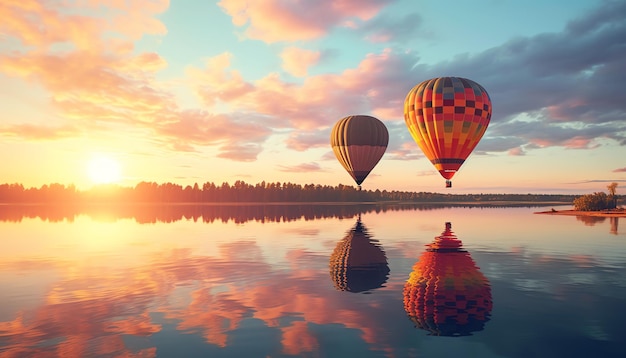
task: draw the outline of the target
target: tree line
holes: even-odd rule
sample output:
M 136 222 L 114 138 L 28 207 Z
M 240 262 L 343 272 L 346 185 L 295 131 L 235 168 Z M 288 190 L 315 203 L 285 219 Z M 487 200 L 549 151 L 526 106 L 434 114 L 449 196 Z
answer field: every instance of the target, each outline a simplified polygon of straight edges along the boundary
M 0 184 L 0 203 L 131 203 L 227 203 L 256 202 L 260 203 L 275 202 L 378 202 L 393 201 L 427 203 L 477 203 L 510 202 L 539 202 L 572 203 L 576 195 L 548 194 L 449 194 L 430 192 L 423 192 L 375 190 L 359 190 L 355 187 L 340 184 L 335 186 L 314 184 L 298 184 L 286 182 L 264 182 L 250 184 L 238 179 L 232 185 L 226 182 L 219 185 L 212 182 L 184 186 L 169 182 L 165 183 L 141 182 L 133 187 L 127 187 L 116 185 L 98 185 L 86 190 L 79 190 L 73 185 L 65 185 L 57 183 L 35 187 L 26 188 L 21 184 Z

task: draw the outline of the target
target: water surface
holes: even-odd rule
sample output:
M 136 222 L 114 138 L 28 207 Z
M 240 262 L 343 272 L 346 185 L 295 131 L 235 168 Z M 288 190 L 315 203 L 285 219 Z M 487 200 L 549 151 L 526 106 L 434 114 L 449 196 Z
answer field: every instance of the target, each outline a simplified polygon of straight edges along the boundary
M 532 214 L 542 208 L 420 207 L 416 206 L 254 205 L 250 206 L 215 206 L 51 208 L 41 207 L 0 208 L 0 357 L 43 356 L 84 357 L 136 356 L 141 357 L 346 357 L 438 357 L 454 355 L 484 357 L 626 357 L 624 326 L 626 319 L 626 232 L 620 231 L 618 219 L 586 218 Z

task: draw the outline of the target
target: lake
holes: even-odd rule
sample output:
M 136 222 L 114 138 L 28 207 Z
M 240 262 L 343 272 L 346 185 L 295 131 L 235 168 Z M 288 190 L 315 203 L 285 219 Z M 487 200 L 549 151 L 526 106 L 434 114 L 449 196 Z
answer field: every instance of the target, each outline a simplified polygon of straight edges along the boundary
M 0 357 L 450 357 L 626 357 L 626 229 L 620 229 L 618 219 L 532 214 L 547 208 L 531 207 L 453 207 L 406 205 L 317 205 L 100 206 L 71 208 L 36 206 L 0 207 Z

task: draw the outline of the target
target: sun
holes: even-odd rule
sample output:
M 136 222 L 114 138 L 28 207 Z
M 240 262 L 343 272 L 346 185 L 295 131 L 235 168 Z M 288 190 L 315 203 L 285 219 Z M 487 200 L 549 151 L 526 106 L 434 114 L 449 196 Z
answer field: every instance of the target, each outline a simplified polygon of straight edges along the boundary
M 121 179 L 121 168 L 119 162 L 110 156 L 100 155 L 94 155 L 89 161 L 87 167 L 87 173 L 91 181 L 96 184 L 106 184 L 119 182 Z

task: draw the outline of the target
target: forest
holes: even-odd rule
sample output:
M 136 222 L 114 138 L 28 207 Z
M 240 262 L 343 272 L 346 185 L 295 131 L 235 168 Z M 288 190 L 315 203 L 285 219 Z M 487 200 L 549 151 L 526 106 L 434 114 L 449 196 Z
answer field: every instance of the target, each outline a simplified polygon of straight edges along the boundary
M 22 184 L 0 184 L 0 203 L 64 203 L 235 203 L 273 203 L 286 202 L 303 203 L 326 202 L 400 202 L 423 203 L 485 203 L 510 202 L 533 203 L 571 203 L 578 195 L 546 194 L 451 194 L 429 192 L 423 192 L 375 190 L 359 190 L 355 187 L 340 184 L 336 186 L 313 184 L 304 185 L 286 182 L 261 182 L 253 185 L 237 179 L 232 185 L 226 182 L 219 185 L 211 182 L 184 186 L 173 183 L 140 182 L 133 187 L 128 187 L 111 184 L 95 186 L 86 190 L 79 190 L 73 185 L 54 183 L 36 187 L 25 188 Z

